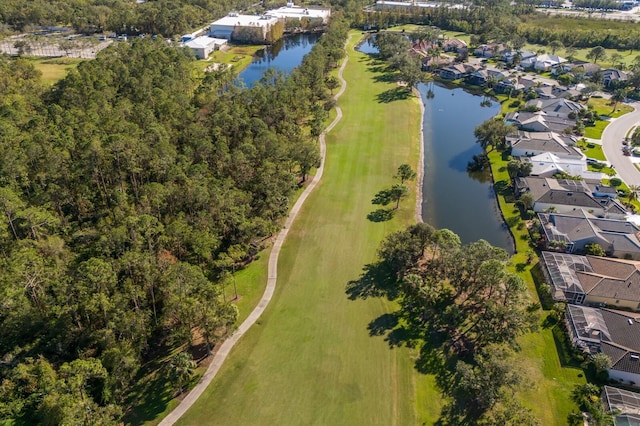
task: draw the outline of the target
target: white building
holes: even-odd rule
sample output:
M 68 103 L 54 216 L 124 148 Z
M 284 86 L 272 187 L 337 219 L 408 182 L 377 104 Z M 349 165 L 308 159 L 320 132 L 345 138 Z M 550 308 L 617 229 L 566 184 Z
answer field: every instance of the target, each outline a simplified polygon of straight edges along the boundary
M 290 2 L 284 7 L 267 11 L 265 15 L 274 16 L 280 19 L 300 19 L 304 18 L 315 19 L 321 19 L 324 23 L 328 22 L 331 13 L 330 9 L 314 8 L 295 6 L 293 2 Z
M 230 14 L 210 24 L 210 37 L 229 39 L 238 38 L 238 33 L 244 30 L 254 30 L 258 36 L 260 36 L 262 40 L 266 40 L 268 33 L 272 26 L 278 23 L 279 19 L 276 16 L 266 15 L 259 16 L 255 15 L 242 15 L 234 13 Z
M 183 46 L 190 48 L 198 59 L 206 59 L 211 53 L 217 49 L 219 49 L 227 43 L 226 39 L 215 38 L 207 36 L 201 36 L 188 41 Z

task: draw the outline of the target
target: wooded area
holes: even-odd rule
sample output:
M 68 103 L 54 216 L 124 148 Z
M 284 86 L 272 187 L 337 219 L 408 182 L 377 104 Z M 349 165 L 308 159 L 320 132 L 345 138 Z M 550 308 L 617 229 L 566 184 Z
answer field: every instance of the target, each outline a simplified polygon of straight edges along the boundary
M 237 85 L 231 71 L 210 72 L 202 81 L 195 79 L 190 52 L 147 38 L 105 49 L 95 60 L 84 62 L 51 89 L 45 89 L 33 67 L 26 60 L 0 57 L 0 206 L 3 220 L 0 229 L 0 389 L 0 418 L 12 418 L 28 423 L 62 424 L 83 423 L 106 424 L 117 422 L 126 409 L 125 400 L 144 363 L 199 343 L 209 348 L 233 329 L 238 311 L 221 296 L 221 286 L 232 271 L 250 261 L 261 241 L 276 231 L 289 208 L 289 199 L 319 161 L 317 140 L 331 104 L 325 76 L 341 59 L 347 28 L 343 21 L 335 20 L 320 41 L 289 78 L 271 71 L 251 90 Z M 190 360 L 165 359 L 166 368 L 181 369 Z M 176 388 L 184 384 L 177 373 Z

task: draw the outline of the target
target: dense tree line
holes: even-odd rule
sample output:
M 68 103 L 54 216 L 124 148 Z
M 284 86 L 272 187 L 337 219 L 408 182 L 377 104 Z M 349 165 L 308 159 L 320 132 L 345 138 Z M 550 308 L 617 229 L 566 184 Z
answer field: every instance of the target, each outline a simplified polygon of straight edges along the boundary
M 0 274 L 0 419 L 19 419 L 27 423 L 69 424 L 112 423 L 122 416 L 125 398 L 138 377 L 142 364 L 174 349 L 201 344 L 209 348 L 233 329 L 238 311 L 220 295 L 229 271 L 250 261 L 257 243 L 277 230 L 288 209 L 290 197 L 319 159 L 317 140 L 326 112 L 323 105 L 329 98 L 325 75 L 341 59 L 347 27 L 337 19 L 303 62 L 288 78 L 272 71 L 251 90 L 237 85 L 231 71 L 210 72 L 201 82 L 194 77 L 191 53 L 146 38 L 101 51 L 96 60 L 85 62 L 50 90 L 44 90 L 37 72 L 25 60 L 0 58 Z M 163 361 L 186 373 L 191 370 L 188 358 Z M 179 389 L 183 387 L 185 374 L 175 374 Z
M 134 0 L 4 0 L 0 9 L 0 24 L 4 24 L 16 31 L 25 31 L 41 26 L 70 26 L 79 32 L 88 33 L 108 31 L 129 34 L 159 34 L 169 37 L 191 32 L 195 29 L 225 15 L 234 10 L 242 10 L 248 13 L 261 13 L 266 8 L 283 6 L 285 2 L 267 2 L 262 6 L 256 6 L 256 2 L 248 0 L 150 0 L 139 4 Z M 365 5 L 361 0 L 323 2 L 335 10 L 347 8 L 354 10 Z M 306 19 L 304 25 L 311 24 Z
M 459 31 L 474 34 L 472 45 L 493 41 L 505 43 L 516 49 L 522 47 L 525 42 L 547 45 L 559 41 L 566 47 L 579 48 L 601 46 L 607 48 L 612 48 L 636 50 L 640 49 L 640 31 L 635 31 L 627 25 L 612 25 L 605 27 L 585 24 L 597 22 L 595 19 L 586 18 L 546 17 L 536 12 L 532 5 L 521 4 L 508 7 L 502 2 L 498 2 L 494 7 L 479 6 L 456 9 L 447 7 L 431 8 L 414 8 L 369 12 L 362 11 L 352 13 L 354 24 L 359 27 L 367 25 L 382 29 L 401 24 L 410 23 L 425 25 L 433 25 L 446 30 Z
M 378 252 L 381 262 L 378 267 L 389 272 L 377 276 L 391 276 L 388 293 L 400 301 L 402 317 L 413 334 L 425 342 L 418 365 L 437 376 L 448 403 L 443 411 L 443 424 L 528 425 L 537 424 L 530 412 L 513 399 L 514 392 L 524 381 L 513 364 L 514 352 L 518 350 L 517 337 L 535 328 L 538 306 L 530 303 L 525 284 L 518 275 L 507 270 L 509 255 L 505 250 L 493 246 L 482 240 L 462 246 L 457 235 L 447 229 L 435 230 L 427 224 L 417 224 L 388 236 L 382 243 Z
M 30 1 L 20 0 L 5 0 L 0 11 L 0 23 L 10 25 L 14 30 L 22 31 L 33 26 L 44 26 L 69 25 L 79 32 L 112 31 L 132 34 L 139 33 L 161 34 L 167 36 L 189 32 L 198 26 L 225 15 L 231 10 L 250 6 L 252 1 L 184 0 L 175 1 L 161 0 L 144 2 L 139 4 L 130 0 L 55 0 L 51 1 L 39 0 Z

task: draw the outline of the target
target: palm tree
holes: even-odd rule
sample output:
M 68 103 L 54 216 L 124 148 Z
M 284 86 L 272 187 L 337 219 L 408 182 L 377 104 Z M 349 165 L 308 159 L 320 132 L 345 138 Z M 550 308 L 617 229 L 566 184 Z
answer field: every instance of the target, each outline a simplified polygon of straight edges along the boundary
M 613 106 L 612 113 L 614 113 L 619 102 L 623 102 L 626 99 L 627 95 L 627 91 L 624 89 L 619 89 L 615 90 L 611 97 L 611 101 L 613 102 Z

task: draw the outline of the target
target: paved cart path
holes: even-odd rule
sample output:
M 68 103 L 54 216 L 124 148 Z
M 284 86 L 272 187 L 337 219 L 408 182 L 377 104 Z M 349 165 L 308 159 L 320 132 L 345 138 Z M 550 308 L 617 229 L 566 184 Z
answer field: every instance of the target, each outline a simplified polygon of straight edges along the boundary
M 232 349 L 237 342 L 261 316 L 271 300 L 275 290 L 277 279 L 277 267 L 280 251 L 292 224 L 305 201 L 322 178 L 326 154 L 325 134 L 334 128 L 343 116 L 340 106 L 336 106 L 336 117 L 319 137 L 321 161 L 313 179 L 303 192 L 293 207 L 283 227 L 276 238 L 270 255 L 268 267 L 268 278 L 266 287 L 262 297 L 258 304 L 236 331 L 220 346 L 207 370 L 198 383 L 172 412 L 160 422 L 160 426 L 169 426 L 175 424 L 198 399 L 217 374 Z M 340 89 L 333 98 L 337 100 L 344 92 L 347 84 L 342 75 L 348 59 L 346 55 L 338 72 L 338 77 L 341 83 Z

